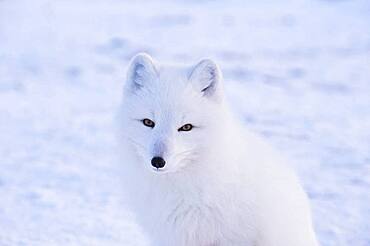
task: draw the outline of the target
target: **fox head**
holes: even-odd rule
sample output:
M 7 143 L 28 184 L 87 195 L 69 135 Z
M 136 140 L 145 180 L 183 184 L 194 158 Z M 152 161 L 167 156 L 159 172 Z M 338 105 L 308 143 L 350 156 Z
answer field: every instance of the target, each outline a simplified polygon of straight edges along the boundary
M 205 59 L 193 66 L 168 66 L 162 65 L 153 60 L 148 54 L 141 53 L 132 58 L 128 69 L 121 110 L 120 125 L 123 140 L 134 156 L 144 167 L 157 173 L 175 172 L 200 162 L 202 158 L 209 150 L 208 146 L 213 141 L 217 141 L 217 132 L 222 120 L 223 93 L 221 72 L 217 65 L 211 60 Z

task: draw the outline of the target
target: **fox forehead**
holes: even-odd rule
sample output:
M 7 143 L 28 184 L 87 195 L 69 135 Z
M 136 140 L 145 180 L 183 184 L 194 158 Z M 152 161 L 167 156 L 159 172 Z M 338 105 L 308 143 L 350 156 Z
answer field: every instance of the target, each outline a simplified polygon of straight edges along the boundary
M 167 66 L 165 67 L 161 67 L 159 71 L 158 78 L 136 95 L 140 100 L 145 102 L 145 107 L 152 110 L 152 114 L 168 118 L 168 116 L 174 113 L 187 115 L 186 114 L 196 111 L 198 99 L 201 98 L 192 87 L 188 80 L 188 75 L 186 69 L 182 67 Z
M 159 68 L 157 80 L 153 82 L 151 86 L 153 90 L 153 94 L 161 95 L 160 96 L 161 99 L 173 99 L 173 102 L 178 101 L 174 99 L 184 99 L 183 96 L 190 93 L 190 97 L 192 90 L 191 90 L 191 85 L 188 80 L 188 74 L 187 67 L 181 66 L 168 65 L 164 65 Z

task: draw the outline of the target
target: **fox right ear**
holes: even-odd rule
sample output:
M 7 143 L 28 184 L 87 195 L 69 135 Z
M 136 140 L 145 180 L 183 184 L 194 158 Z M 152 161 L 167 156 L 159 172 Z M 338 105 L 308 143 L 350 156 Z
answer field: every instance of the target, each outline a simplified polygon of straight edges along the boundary
M 133 90 L 137 90 L 140 89 L 157 78 L 158 78 L 158 71 L 156 67 L 155 68 L 155 63 L 151 56 L 145 53 L 139 53 L 132 58 L 127 72 L 127 86 Z
M 213 99 L 219 100 L 222 96 L 222 92 L 221 83 L 222 77 L 221 72 L 219 68 L 215 62 L 209 59 L 203 59 L 193 68 L 188 78 L 193 85 L 196 90 L 203 94 L 203 96 Z

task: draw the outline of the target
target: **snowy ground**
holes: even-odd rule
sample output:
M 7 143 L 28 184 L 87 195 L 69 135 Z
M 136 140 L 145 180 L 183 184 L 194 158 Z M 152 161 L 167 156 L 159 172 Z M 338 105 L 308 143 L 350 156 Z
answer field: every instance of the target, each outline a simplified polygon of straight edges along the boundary
M 211 57 L 218 61 L 224 71 L 228 96 L 235 110 L 251 129 L 260 133 L 295 162 L 294 167 L 301 178 L 312 202 L 316 229 L 322 245 L 338 246 L 345 245 L 370 246 L 370 2 L 366 0 L 340 1 L 331 0 L 227 1 L 174 1 L 170 2 L 109 0 L 103 1 L 38 1 L 1 0 L 0 5 L 0 245 L 148 245 L 129 213 L 121 202 L 118 171 L 112 160 L 113 135 L 112 130 L 113 113 L 119 101 L 125 66 L 132 55 L 139 51 L 147 51 L 159 60 L 193 62 L 204 56 Z

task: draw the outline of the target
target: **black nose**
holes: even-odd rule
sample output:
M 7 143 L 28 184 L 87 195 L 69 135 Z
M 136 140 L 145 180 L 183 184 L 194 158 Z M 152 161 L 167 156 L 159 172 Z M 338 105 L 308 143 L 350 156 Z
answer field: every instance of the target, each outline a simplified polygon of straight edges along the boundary
M 152 166 L 156 168 L 163 168 L 165 165 L 165 160 L 161 157 L 153 157 L 151 161 Z

